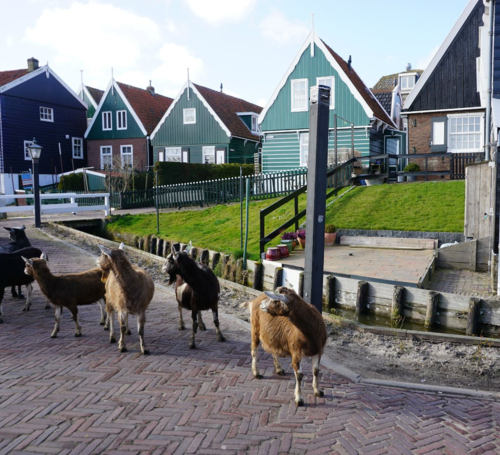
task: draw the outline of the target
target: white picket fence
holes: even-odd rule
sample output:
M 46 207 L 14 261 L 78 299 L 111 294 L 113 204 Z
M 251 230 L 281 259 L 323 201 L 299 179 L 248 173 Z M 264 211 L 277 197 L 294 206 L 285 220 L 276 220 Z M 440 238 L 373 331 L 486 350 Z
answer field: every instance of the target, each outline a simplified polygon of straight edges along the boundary
M 65 193 L 48 193 L 46 194 L 40 194 L 40 199 L 69 199 L 70 203 L 41 204 L 41 214 L 70 213 L 75 212 L 103 210 L 107 217 L 110 213 L 110 193 L 93 193 L 87 194 Z M 14 206 L 6 206 L 4 201 L 15 199 L 34 199 L 34 194 L 17 194 L 13 195 L 0 195 L 0 213 L 25 212 L 34 212 L 34 205 Z M 100 204 L 94 205 L 78 205 L 77 200 L 83 198 L 87 199 L 94 198 L 104 198 L 104 205 Z

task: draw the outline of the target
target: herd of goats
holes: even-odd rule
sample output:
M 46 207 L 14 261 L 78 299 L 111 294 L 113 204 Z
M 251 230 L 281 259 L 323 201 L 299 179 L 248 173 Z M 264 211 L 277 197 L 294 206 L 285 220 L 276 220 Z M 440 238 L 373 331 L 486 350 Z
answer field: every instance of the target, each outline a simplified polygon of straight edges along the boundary
M 47 264 L 49 258 L 40 250 L 31 246 L 23 228 L 8 228 L 10 243 L 0 247 L 0 323 L 4 322 L 3 301 L 5 288 L 10 287 L 13 297 L 23 298 L 20 286 L 25 285 L 27 289 L 27 297 L 23 311 L 30 310 L 33 282 L 37 282 L 41 291 L 55 309 L 55 324 L 51 337 L 57 337 L 63 308 L 68 308 L 76 325 L 76 338 L 81 336 L 81 327 L 78 321 L 78 306 L 98 303 L 101 309 L 101 324 L 110 331 L 110 343 L 116 343 L 113 324 L 115 312 L 120 326 L 119 352 L 127 352 L 126 336 L 131 334 L 128 325 L 128 314 L 136 316 L 142 354 L 150 354 L 144 340 L 145 315 L 154 294 L 154 281 L 147 271 L 131 262 L 125 253 L 123 243 L 117 248 L 110 249 L 100 245 L 101 254 L 96 262 L 97 267 L 84 272 L 58 275 L 52 274 Z M 255 378 L 262 379 L 257 363 L 257 357 L 259 344 L 273 356 L 275 372 L 280 375 L 285 374 L 278 357 L 291 357 L 295 376 L 295 402 L 298 407 L 304 404 L 301 392 L 302 379 L 301 360 L 306 356 L 312 358 L 313 388 L 315 395 L 319 397 L 324 395 L 318 384 L 319 364 L 326 342 L 326 328 L 322 316 L 315 307 L 306 302 L 291 289 L 280 287 L 274 293 L 266 291 L 252 301 L 243 303 L 240 307 L 247 307 L 251 316 L 251 342 L 252 372 Z M 196 349 L 195 338 L 198 329 L 206 331 L 201 312 L 211 309 L 218 342 L 226 341 L 219 327 L 218 306 L 220 295 L 220 283 L 211 269 L 205 265 L 192 259 L 186 251 L 178 251 L 173 248 L 161 270 L 169 276 L 169 285 L 175 284 L 175 292 L 180 316 L 179 330 L 185 330 L 181 309 L 190 310 L 192 318 L 192 330 L 189 348 Z

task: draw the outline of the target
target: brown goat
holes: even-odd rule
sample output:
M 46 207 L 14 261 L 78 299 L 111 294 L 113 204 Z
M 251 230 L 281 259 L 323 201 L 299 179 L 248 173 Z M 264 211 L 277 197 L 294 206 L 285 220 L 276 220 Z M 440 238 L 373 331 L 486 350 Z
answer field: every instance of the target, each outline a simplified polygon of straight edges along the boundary
M 81 327 L 78 321 L 78 306 L 88 305 L 98 302 L 101 309 L 101 321 L 102 323 L 105 287 L 101 280 L 102 272 L 98 267 L 81 273 L 67 274 L 57 276 L 52 274 L 47 265 L 46 256 L 42 253 L 41 258 L 37 258 L 29 259 L 23 258 L 25 262 L 25 273 L 35 278 L 42 292 L 55 307 L 55 327 L 50 337 L 56 338 L 59 331 L 60 320 L 63 306 L 71 311 L 76 327 L 75 337 L 81 337 Z
M 143 269 L 132 264 L 126 256 L 121 245 L 119 249 L 109 249 L 99 245 L 101 252 L 98 262 L 100 267 L 107 276 L 105 285 L 106 289 L 106 302 L 110 327 L 110 342 L 114 342 L 113 313 L 117 311 L 120 328 L 120 337 L 118 349 L 122 352 L 126 352 L 125 336 L 127 332 L 127 319 L 129 313 L 137 316 L 138 330 L 140 340 L 141 350 L 144 355 L 149 354 L 144 341 L 145 314 L 154 294 L 154 282 L 150 275 Z
M 301 384 L 303 377 L 300 364 L 303 357 L 312 357 L 313 387 L 315 395 L 319 397 L 324 396 L 318 385 L 319 365 L 327 337 L 325 324 L 321 315 L 314 306 L 306 302 L 292 290 L 285 287 L 281 287 L 276 290 L 276 294 L 269 292 L 263 293 L 251 302 L 245 302 L 239 306 L 249 308 L 251 316 L 251 339 L 252 371 L 255 378 L 260 379 L 264 376 L 260 374 L 257 364 L 258 347 L 261 341 L 264 350 L 272 354 L 276 373 L 284 376 L 284 371 L 279 362 L 279 357 L 291 357 L 296 380 L 295 391 L 295 405 L 301 407 L 304 403 L 301 392 Z

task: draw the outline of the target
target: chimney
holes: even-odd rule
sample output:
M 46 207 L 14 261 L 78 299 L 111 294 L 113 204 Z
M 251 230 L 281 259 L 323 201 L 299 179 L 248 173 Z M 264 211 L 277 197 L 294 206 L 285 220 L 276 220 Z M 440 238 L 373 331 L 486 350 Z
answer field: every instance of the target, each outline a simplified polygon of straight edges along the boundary
M 27 60 L 28 64 L 28 72 L 31 72 L 38 69 L 39 67 L 39 61 L 36 59 L 32 57 Z
M 149 82 L 149 85 L 146 89 L 151 95 L 155 96 L 155 90 L 153 86 L 151 84 L 151 79 Z
M 223 91 L 223 85 L 221 82 L 220 89 L 221 94 Z
M 348 64 L 348 69 L 351 70 L 351 66 L 352 60 L 351 55 L 349 55 Z

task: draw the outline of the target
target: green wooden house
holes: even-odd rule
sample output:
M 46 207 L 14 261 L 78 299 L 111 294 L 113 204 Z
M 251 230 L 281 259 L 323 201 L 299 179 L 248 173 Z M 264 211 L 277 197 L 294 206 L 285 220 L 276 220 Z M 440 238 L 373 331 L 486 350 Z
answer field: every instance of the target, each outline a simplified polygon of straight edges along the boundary
M 335 152 L 335 123 L 334 114 L 337 114 L 337 156 L 340 161 L 350 158 L 352 151 L 352 136 L 354 140 L 354 152 L 357 157 L 383 153 L 387 150 L 404 152 L 404 133 L 400 132 L 391 118 L 354 70 L 351 64 L 351 57 L 347 63 L 313 32 L 307 38 L 265 107 L 258 118 L 263 136 L 262 149 L 262 172 L 279 171 L 307 166 L 309 135 L 309 95 L 311 87 L 319 84 L 329 86 L 331 90 L 329 128 L 329 164 L 333 164 Z
M 105 91 L 88 86 L 82 85 L 77 95 L 88 105 L 87 114 L 88 124 L 89 124 L 95 113 Z
M 153 150 L 154 161 L 175 161 L 193 163 L 252 163 L 254 159 L 254 154 L 258 153 L 261 143 L 260 133 L 258 125 L 258 116 L 262 108 L 246 101 L 193 83 L 188 81 L 173 102 L 152 134 L 151 139 Z
M 152 165 L 152 148 L 149 137 L 173 100 L 167 97 L 157 94 L 151 84 L 146 89 L 142 89 L 118 82 L 112 79 L 104 92 L 85 134 L 88 152 L 88 164 L 96 170 L 120 167 L 127 165 L 142 171 Z

